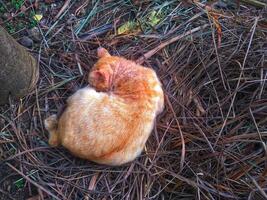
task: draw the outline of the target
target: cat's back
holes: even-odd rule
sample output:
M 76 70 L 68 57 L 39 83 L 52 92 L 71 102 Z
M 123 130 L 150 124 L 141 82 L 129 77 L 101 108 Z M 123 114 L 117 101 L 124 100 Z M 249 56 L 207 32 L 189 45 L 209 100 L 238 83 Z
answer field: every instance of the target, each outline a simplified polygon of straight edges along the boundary
M 103 129 L 112 129 L 112 127 L 117 127 L 119 122 L 121 127 L 124 127 L 122 123 L 127 119 L 128 119 L 132 112 L 129 105 L 119 98 L 107 93 L 95 91 L 92 87 L 86 87 L 79 90 L 70 97 L 67 101 L 67 107 L 61 116 L 59 123 L 62 124 L 61 128 L 67 127 L 67 129 L 72 129 L 83 126 L 80 132 L 85 132 L 92 129 L 92 128 L 100 130 Z M 64 130 L 69 131 L 71 130 Z
M 127 60 L 123 59 L 123 66 L 127 72 L 126 75 L 122 73 L 121 77 L 126 76 L 123 80 L 125 89 L 123 89 L 127 95 L 125 96 L 131 97 L 131 93 L 133 97 L 134 102 L 140 105 L 144 105 L 148 109 L 144 111 L 149 111 L 149 110 L 158 114 L 164 109 L 164 94 L 161 83 L 154 69 L 142 66 L 132 61 Z
M 62 145 L 66 147 L 74 154 L 83 158 L 94 160 L 115 150 L 113 149 L 123 148 L 131 133 L 133 136 L 137 131 L 137 122 L 140 122 L 140 118 L 141 116 L 137 109 L 134 105 L 130 105 L 123 100 L 111 94 L 97 92 L 91 88 L 84 88 L 79 90 L 69 98 L 66 110 L 64 111 L 59 120 L 58 128 L 60 135 Z

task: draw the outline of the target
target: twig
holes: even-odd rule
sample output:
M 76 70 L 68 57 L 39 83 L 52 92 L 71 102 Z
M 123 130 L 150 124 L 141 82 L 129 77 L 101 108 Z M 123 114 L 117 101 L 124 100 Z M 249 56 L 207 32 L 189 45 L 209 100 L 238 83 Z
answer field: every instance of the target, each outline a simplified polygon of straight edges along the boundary
M 54 21 L 56 21 L 62 14 L 67 8 L 69 5 L 71 1 L 72 0 L 66 0 L 64 4 L 56 16 L 54 17 Z
M 208 24 L 205 24 L 205 25 L 197 27 L 184 33 L 164 42 L 158 46 L 151 50 L 146 53 L 135 61 L 140 64 L 141 64 L 147 59 L 154 55 L 156 53 L 170 44 L 179 40 L 189 35 L 199 31 L 200 30 L 205 28 L 208 27 Z
M 267 4 L 266 3 L 255 0 L 241 0 L 241 2 L 246 3 L 252 5 L 256 7 L 262 8 L 267 7 Z
M 180 169 L 180 173 L 183 169 L 183 168 L 185 160 L 185 142 L 182 130 L 181 129 L 179 121 L 177 118 L 176 114 L 172 106 L 171 102 L 170 102 L 168 97 L 166 97 L 167 103 L 168 103 L 173 114 L 175 120 L 177 124 L 181 140 L 182 146 L 181 154 Z

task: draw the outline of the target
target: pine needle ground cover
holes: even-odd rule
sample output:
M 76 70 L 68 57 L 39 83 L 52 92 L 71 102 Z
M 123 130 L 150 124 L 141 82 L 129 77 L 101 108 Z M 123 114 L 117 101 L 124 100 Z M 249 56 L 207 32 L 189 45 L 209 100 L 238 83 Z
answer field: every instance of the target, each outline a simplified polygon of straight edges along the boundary
M 68 1 L 0 1 L 1 24 L 19 41 L 26 36 L 32 40 L 31 45 L 25 45 L 38 61 L 40 68 L 40 76 L 36 89 L 26 97 L 18 101 L 10 99 L 9 104 L 0 107 L 0 199 L 150 199 L 267 199 L 267 61 L 267 7 L 253 5 L 242 2 L 238 4 L 225 1 L 88 1 Z M 51 114 L 57 113 L 66 102 L 67 98 L 78 89 L 87 85 L 87 74 L 97 59 L 95 50 L 100 46 L 106 47 L 112 54 L 123 56 L 155 69 L 163 84 L 165 95 L 165 110 L 157 119 L 154 129 L 141 156 L 133 162 L 120 167 L 110 167 L 96 164 L 76 158 L 63 148 L 52 148 L 48 146 L 48 134 L 44 129 L 43 120 Z

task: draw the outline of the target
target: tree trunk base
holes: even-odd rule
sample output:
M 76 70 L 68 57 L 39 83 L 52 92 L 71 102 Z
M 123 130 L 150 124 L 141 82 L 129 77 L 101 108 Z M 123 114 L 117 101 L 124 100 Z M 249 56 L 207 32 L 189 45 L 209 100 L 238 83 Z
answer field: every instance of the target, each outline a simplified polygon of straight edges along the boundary
M 39 76 L 39 68 L 35 59 L 28 53 L 26 49 L 19 44 L 5 31 L 3 27 L 0 26 L 0 105 L 8 102 L 9 95 L 15 98 L 20 98 L 28 94 L 35 86 Z

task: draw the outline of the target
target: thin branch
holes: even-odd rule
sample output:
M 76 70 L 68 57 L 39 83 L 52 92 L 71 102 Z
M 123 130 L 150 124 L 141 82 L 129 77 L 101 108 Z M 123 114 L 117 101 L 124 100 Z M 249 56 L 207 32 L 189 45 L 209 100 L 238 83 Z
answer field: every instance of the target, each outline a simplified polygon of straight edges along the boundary
M 158 46 L 153 49 L 149 51 L 139 58 L 138 58 L 136 62 L 140 64 L 141 64 L 147 59 L 151 57 L 159 51 L 172 43 L 173 43 L 185 37 L 190 35 L 203 29 L 204 29 L 210 25 L 206 24 L 205 25 L 197 27 L 182 34 L 168 40 L 164 42 Z

